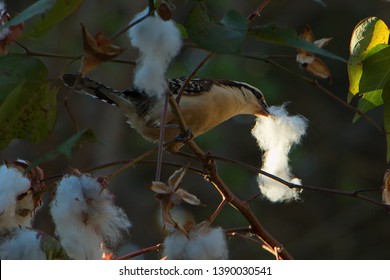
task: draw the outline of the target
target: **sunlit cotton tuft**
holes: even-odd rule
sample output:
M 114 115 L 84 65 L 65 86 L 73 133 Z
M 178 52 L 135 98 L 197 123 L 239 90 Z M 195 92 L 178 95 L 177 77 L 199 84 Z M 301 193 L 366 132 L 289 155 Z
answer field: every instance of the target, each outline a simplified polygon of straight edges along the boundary
M 101 244 L 104 242 L 110 245 L 115 245 L 121 240 L 122 232 L 128 230 L 130 223 L 122 209 L 115 206 L 113 200 L 113 196 L 101 183 L 98 179 L 87 175 L 64 177 L 58 185 L 55 198 L 51 204 L 51 214 L 56 227 L 56 234 L 59 236 L 61 244 L 64 248 L 69 256 L 74 259 L 100 259 L 102 254 L 102 248 Z
M 173 20 L 164 21 L 155 12 L 154 16 L 149 16 L 129 30 L 129 36 L 133 46 L 139 49 L 140 53 L 140 57 L 138 61 L 134 79 L 134 85 L 139 88 L 145 90 L 146 94 L 162 96 L 168 87 L 166 82 L 165 73 L 171 61 L 178 53 L 182 45 L 182 41 L 180 33 Z M 132 22 L 137 21 L 148 13 L 148 8 L 136 15 Z
M 165 238 L 163 255 L 168 259 L 182 259 L 205 260 L 222 260 L 228 258 L 228 252 L 225 235 L 223 229 L 219 227 L 217 228 L 210 228 L 204 225 L 204 223 L 198 225 L 193 228 L 185 235 L 183 231 L 178 229 L 174 232 Z
M 291 172 L 288 155 L 290 150 L 294 144 L 300 143 L 302 136 L 306 133 L 307 125 L 307 120 L 301 116 L 290 116 L 286 110 L 285 105 L 281 106 L 272 106 L 268 109 L 271 115 L 267 117 L 263 117 L 259 116 L 253 129 L 252 133 L 257 140 L 259 147 L 264 153 L 262 170 L 272 174 L 291 183 L 297 184 L 301 184 L 300 179 L 294 177 Z M 298 198 L 300 190 L 296 189 L 292 189 L 283 184 L 263 175 L 259 174 L 258 179 L 259 187 L 263 195 L 271 201 L 275 202 L 290 201 Z

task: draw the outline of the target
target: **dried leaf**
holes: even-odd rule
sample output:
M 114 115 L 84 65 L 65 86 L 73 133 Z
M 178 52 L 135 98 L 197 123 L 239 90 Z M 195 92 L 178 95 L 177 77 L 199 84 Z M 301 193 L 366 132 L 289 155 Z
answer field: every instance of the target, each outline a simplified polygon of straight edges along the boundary
M 390 169 L 386 170 L 384 177 L 383 184 L 382 198 L 382 202 L 387 205 L 390 205 Z
M 184 190 L 180 188 L 181 189 L 177 189 L 176 194 L 183 200 L 189 204 L 194 205 L 201 205 L 201 202 L 195 195 L 191 194 Z
M 310 26 L 308 25 L 306 25 L 304 29 L 301 31 L 300 35 L 299 35 L 301 39 L 311 42 L 314 42 L 314 35 L 312 30 Z
M 161 205 L 161 214 L 162 214 L 161 218 L 165 229 L 169 231 L 173 231 L 177 226 L 177 224 L 173 219 L 170 213 L 172 206 L 171 204 L 165 201 Z
M 177 170 L 170 176 L 168 180 L 168 184 L 172 189 L 173 191 L 177 189 L 183 178 L 187 170 L 187 167 L 182 167 L 181 169 Z
M 309 73 L 316 77 L 324 79 L 329 79 L 331 78 L 331 74 L 329 69 L 325 63 L 320 59 L 316 57 L 312 56 L 305 56 L 301 55 L 300 57 L 300 61 L 304 62 L 300 64 L 303 69 L 304 69 Z M 299 63 L 298 58 L 298 54 L 297 56 L 297 60 Z
M 93 37 L 82 24 L 83 44 L 84 48 L 84 52 L 80 72 L 83 75 L 85 75 L 94 69 L 100 64 L 106 61 L 108 61 L 116 57 L 122 53 L 125 49 L 119 47 L 112 44 L 112 41 L 106 38 L 102 33 L 98 33 Z
M 159 194 L 168 194 L 172 193 L 172 189 L 169 186 L 162 182 L 157 181 L 153 181 L 151 187 L 150 185 L 151 190 Z
M 314 41 L 314 43 L 317 47 L 322 48 L 330 43 L 330 41 L 334 38 L 328 37 L 330 38 L 324 38 L 317 40 Z
M 301 67 L 306 71 L 312 75 L 319 78 L 324 79 L 331 79 L 331 75 L 330 71 L 328 67 L 322 60 L 318 58 L 313 54 L 307 51 L 302 49 L 298 49 L 297 52 L 296 60 Z M 314 41 L 314 35 L 312 29 L 307 24 L 300 34 L 300 38 L 307 41 L 314 43 L 317 47 L 321 48 L 327 45 L 333 38 L 324 38 Z

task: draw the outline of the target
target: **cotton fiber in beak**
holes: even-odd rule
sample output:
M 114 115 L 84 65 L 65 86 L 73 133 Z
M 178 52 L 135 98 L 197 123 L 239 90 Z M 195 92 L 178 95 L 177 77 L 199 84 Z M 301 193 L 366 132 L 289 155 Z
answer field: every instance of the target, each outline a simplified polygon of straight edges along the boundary
M 258 116 L 254 127 L 251 132 L 257 140 L 259 147 L 264 153 L 262 170 L 274 175 L 289 182 L 296 184 L 301 184 L 300 179 L 294 177 L 291 172 L 288 155 L 293 145 L 300 143 L 302 136 L 306 133 L 307 121 L 303 116 L 290 116 L 286 110 L 285 105 L 280 106 L 272 106 L 267 109 L 271 115 L 267 117 Z M 276 202 L 288 201 L 298 199 L 300 190 L 295 188 L 291 188 L 266 176 L 259 174 L 257 179 L 261 193 L 271 201 Z

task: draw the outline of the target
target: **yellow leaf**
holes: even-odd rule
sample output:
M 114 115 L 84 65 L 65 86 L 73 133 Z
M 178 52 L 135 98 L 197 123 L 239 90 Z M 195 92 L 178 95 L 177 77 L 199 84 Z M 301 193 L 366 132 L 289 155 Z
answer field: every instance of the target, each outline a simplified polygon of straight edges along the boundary
M 368 51 L 370 50 L 379 44 L 387 44 L 389 37 L 389 29 L 385 23 L 381 20 L 376 17 L 369 17 L 359 22 L 354 29 L 352 35 L 350 42 L 350 57 L 348 62 L 349 86 L 349 90 L 348 103 L 352 100 L 353 96 L 359 93 L 359 85 L 363 70 L 362 67 L 362 63 Z

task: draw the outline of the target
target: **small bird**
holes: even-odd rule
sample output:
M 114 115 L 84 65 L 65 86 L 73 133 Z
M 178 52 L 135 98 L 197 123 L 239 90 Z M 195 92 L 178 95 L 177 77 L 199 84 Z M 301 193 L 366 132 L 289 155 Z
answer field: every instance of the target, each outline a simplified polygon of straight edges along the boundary
M 262 92 L 258 89 L 248 84 L 229 80 L 216 80 L 193 78 L 186 87 L 180 100 L 179 107 L 186 124 L 190 130 L 193 137 L 199 136 L 236 115 L 244 114 L 269 116 L 268 107 Z M 160 136 L 161 120 L 165 100 L 155 95 L 149 95 L 144 91 L 135 87 L 121 91 L 115 90 L 84 76 L 77 74 L 63 74 L 62 79 L 64 84 L 76 92 L 83 93 L 118 107 L 123 115 L 128 118 L 127 122 L 146 139 L 153 142 L 157 142 Z M 168 109 L 166 120 L 164 141 L 175 140 L 180 133 L 175 115 Z M 167 79 L 168 88 L 175 97 L 186 80 L 186 77 Z M 174 152 L 179 150 L 183 144 L 178 142 L 168 147 L 169 151 Z

